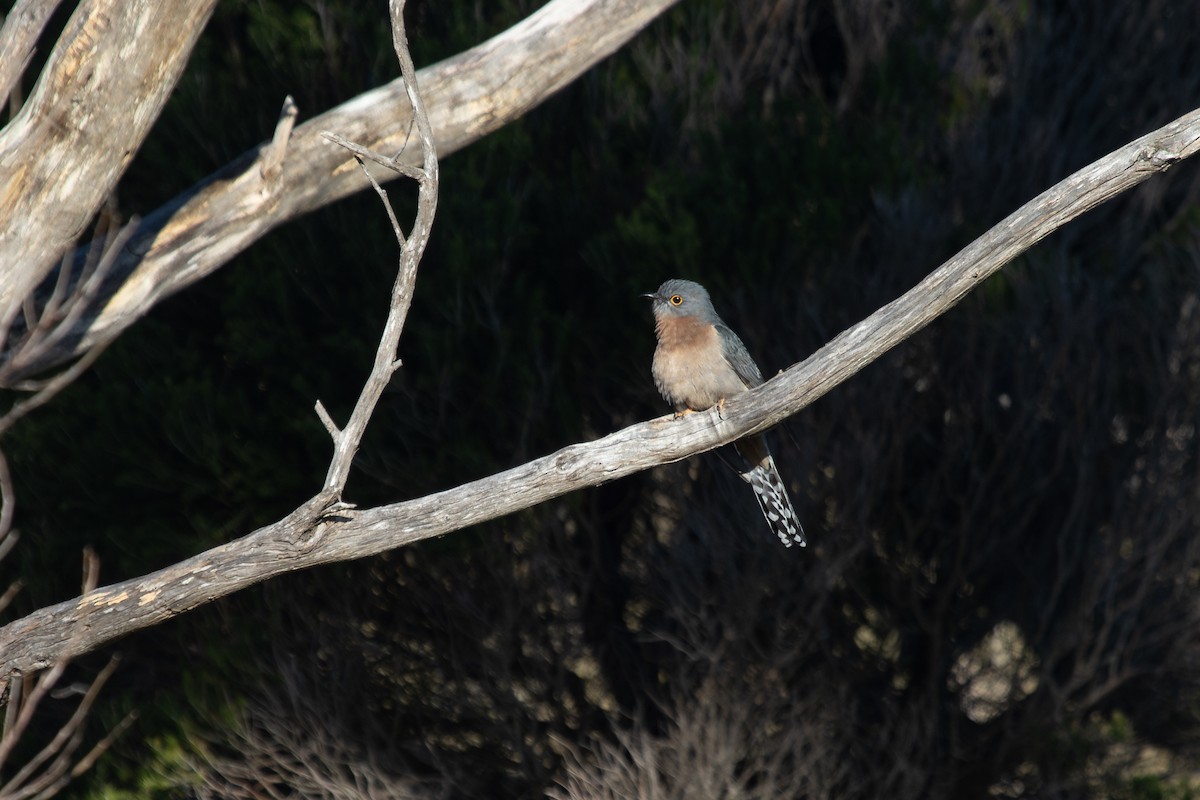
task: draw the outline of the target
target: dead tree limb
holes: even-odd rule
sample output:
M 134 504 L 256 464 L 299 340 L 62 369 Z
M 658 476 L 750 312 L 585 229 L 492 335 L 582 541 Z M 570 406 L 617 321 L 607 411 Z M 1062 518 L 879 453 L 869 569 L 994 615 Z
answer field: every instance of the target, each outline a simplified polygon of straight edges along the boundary
M 1072 219 L 1200 150 L 1200 110 L 1194 111 L 1087 166 L 1024 205 L 899 298 L 846 331 L 798 365 L 793 366 L 755 390 L 730 400 L 720 416 L 714 410 L 677 419 L 665 417 L 633 425 L 596 441 L 572 445 L 516 468 L 426 497 L 313 521 L 311 510 L 301 510 L 276 523 L 147 576 L 112 585 L 35 612 L 0 629 L 0 680 L 96 649 L 123 635 L 155 624 L 268 578 L 319 564 L 364 557 L 500 517 L 580 488 L 597 485 L 661 464 L 677 461 L 777 424 L 819 398 L 945 312 L 1012 259 Z M 329 535 L 313 535 L 313 526 L 326 526 Z
M 13 342 L 0 353 L 0 386 L 6 387 L 80 355 L 99 343 L 111 341 L 162 299 L 207 276 L 278 225 L 362 189 L 358 171 L 320 136 L 328 129 L 377 152 L 394 153 L 403 149 L 411 115 L 402 79 L 362 95 L 291 130 L 285 157 L 279 158 L 280 143 L 265 142 L 134 224 L 105 288 L 54 348 L 27 359 L 16 359 Z M 552 0 L 530 17 L 481 45 L 418 72 L 417 81 L 426 104 L 438 153 L 445 157 L 525 114 L 616 50 L 678 0 Z M 86 222 L 53 225 L 45 235 L 21 232 L 30 219 L 0 205 L 0 219 L 21 220 L 8 231 L 0 228 L 0 322 L 10 322 L 45 271 L 26 277 L 19 254 L 42 247 L 47 236 L 55 238 L 61 248 L 47 262 L 49 269 Z M 19 155 L 19 149 L 0 135 L 0 162 Z M 100 161 L 124 162 L 130 151 L 118 146 Z M 404 162 L 418 166 L 421 155 L 404 153 Z M 0 197 L 10 190 L 0 180 Z
M 356 158 L 383 202 L 400 248 L 399 270 L 392 291 L 390 307 L 371 372 L 344 428 L 338 430 L 318 400 L 317 409 L 334 442 L 334 452 L 325 482 L 324 491 L 340 499 L 355 455 L 377 403 L 401 363 L 397 357 L 400 336 L 412 301 L 418 267 L 429 240 L 438 200 L 439 166 L 431 125 L 415 80 L 415 69 L 408 46 L 403 17 L 404 0 L 389 0 L 394 46 L 400 65 L 423 156 L 421 169 L 413 175 L 419 184 L 416 218 L 408 238 L 403 234 L 386 193 L 367 169 L 359 153 L 368 154 L 360 147 L 349 146 L 356 150 Z M 407 171 L 390 160 L 371 154 L 371 159 L 403 175 Z
M 19 114 L 0 133 L 0 162 L 8 165 L 0 174 L 0 328 L 6 332 L 37 285 L 49 274 L 106 200 L 167 101 L 217 0 L 84 0 L 72 14 L 35 87 Z M 14 29 L 13 34 L 40 26 L 36 18 L 30 26 Z
M 61 0 L 17 0 L 8 13 L 0 30 L 0 103 L 7 101 L 19 82 L 21 75 L 28 66 L 33 56 L 36 42 Z

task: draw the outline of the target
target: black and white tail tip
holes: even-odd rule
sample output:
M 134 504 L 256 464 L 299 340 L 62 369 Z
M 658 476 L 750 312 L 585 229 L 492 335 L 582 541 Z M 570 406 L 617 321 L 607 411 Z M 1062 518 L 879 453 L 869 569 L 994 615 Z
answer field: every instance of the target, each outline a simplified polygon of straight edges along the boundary
M 804 548 L 807 544 L 805 535 L 772 459 L 768 458 L 766 464 L 753 468 L 742 476 L 751 486 L 769 527 L 785 547 L 796 545 Z

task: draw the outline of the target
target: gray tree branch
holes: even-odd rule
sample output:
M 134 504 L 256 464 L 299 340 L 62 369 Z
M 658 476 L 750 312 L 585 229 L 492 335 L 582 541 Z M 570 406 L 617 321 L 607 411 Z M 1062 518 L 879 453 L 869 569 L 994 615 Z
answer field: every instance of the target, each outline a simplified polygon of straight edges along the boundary
M 280 159 L 280 142 L 262 144 L 136 223 L 103 289 L 52 350 L 22 359 L 13 342 L 0 356 L 0 386 L 6 386 L 78 356 L 98 343 L 110 341 L 164 298 L 205 277 L 280 224 L 362 189 L 357 170 L 320 136 L 328 129 L 377 152 L 396 153 L 404 147 L 411 114 L 404 82 L 398 79 L 297 126 L 286 139 L 286 154 Z M 526 113 L 616 50 L 678 0 L 552 0 L 535 14 L 481 45 L 417 72 L 417 82 L 427 107 L 437 151 L 445 157 Z M 19 253 L 45 247 L 48 236 L 60 245 L 50 262 L 56 261 L 87 220 L 36 224 L 45 233 L 25 234 L 16 224 L 0 232 L 0 314 L 10 311 L 0 322 L 12 322 L 23 300 L 46 273 L 27 274 Z M 123 164 L 129 150 L 121 144 L 98 160 Z M 415 152 L 401 154 L 402 162 L 418 167 L 422 155 Z M 0 204 L 0 218 L 25 220 Z M 4 138 L 0 137 L 0 161 L 9 157 Z M 10 190 L 0 180 L 0 197 Z M 32 208 L 35 197 L 20 202 Z
M 400 248 L 399 270 L 393 287 L 388 315 L 370 374 L 344 428 L 339 430 L 318 401 L 317 411 L 333 438 L 334 450 L 323 491 L 340 500 L 353 460 L 374 409 L 400 363 L 397 357 L 399 341 L 412 300 L 418 267 L 429 240 L 437 206 L 439 183 L 439 167 L 431 125 L 415 81 L 415 69 L 408 46 L 403 16 L 404 0 L 389 0 L 394 48 L 400 65 L 422 152 L 422 167 L 414 176 L 419 184 L 417 213 L 409 237 L 404 236 L 385 192 L 356 155 L 383 202 Z M 404 169 L 372 153 L 371 158 L 401 174 Z M 352 149 L 362 152 L 362 148 L 349 145 Z
M 899 298 L 833 339 L 824 347 L 755 390 L 730 400 L 720 416 L 714 410 L 674 420 L 669 416 L 634 425 L 595 441 L 576 444 L 518 467 L 426 497 L 360 511 L 346 510 L 322 517 L 306 507 L 280 521 L 147 576 L 105 587 L 35 612 L 0 629 L 0 681 L 20 671 L 45 668 L 60 659 L 92 651 L 122 635 L 152 625 L 271 577 L 316 565 L 367 556 L 491 520 L 581 488 L 598 485 L 661 464 L 677 461 L 772 426 L 804 408 L 955 305 L 965 294 L 1050 233 L 1102 203 L 1200 150 L 1200 111 L 1194 111 L 1087 166 L 1022 206 Z
M 0 30 L 0 102 L 7 101 L 17 85 L 22 74 L 32 59 L 36 41 L 61 0 L 17 0 L 8 13 Z
M 0 133 L 0 162 L 9 166 L 0 172 L 0 330 L 7 332 L 37 285 L 51 272 L 109 195 L 169 97 L 217 0 L 84 0 L 72 14 L 33 91 L 19 113 Z M 21 26 L 25 13 L 15 16 L 15 28 L 4 27 L 13 36 L 45 24 L 36 17 L 47 9 L 40 5 L 29 11 L 31 25 Z

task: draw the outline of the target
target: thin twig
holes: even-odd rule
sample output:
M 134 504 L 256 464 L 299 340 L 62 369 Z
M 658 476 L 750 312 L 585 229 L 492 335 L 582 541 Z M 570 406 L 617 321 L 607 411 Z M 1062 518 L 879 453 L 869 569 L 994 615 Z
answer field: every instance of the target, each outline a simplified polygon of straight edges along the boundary
M 58 280 L 37 321 L 26 319 L 28 333 L 16 348 L 4 368 L 5 372 L 18 371 L 27 363 L 39 361 L 47 351 L 52 350 L 73 330 L 96 297 L 133 232 L 136 219 L 113 235 L 108 235 L 116 226 L 114 214 L 107 214 L 97 225 L 96 243 L 103 242 L 103 253 L 96 260 L 94 254 L 102 246 L 95 243 L 86 255 L 84 266 L 72 296 L 64 302 L 61 296 L 68 281 L 69 265 L 64 259 Z M 89 350 L 67 370 L 47 380 L 25 381 L 12 387 L 20 390 L 38 392 L 34 397 L 15 404 L 0 420 L 0 435 L 4 434 L 17 421 L 31 411 L 45 404 L 93 364 L 111 341 L 110 338 Z M 4 330 L 0 334 L 0 348 L 10 331 Z
M 399 223 L 386 191 L 381 186 L 366 167 L 362 158 L 356 154 L 356 159 L 362 171 L 380 198 L 382 202 L 396 238 L 401 248 L 405 246 L 406 238 Z
M 21 306 L 23 321 L 26 329 L 32 329 L 36 324 L 36 311 L 32 295 L 28 295 L 22 299 Z
M 19 593 L 24 587 L 24 582 L 18 579 L 11 583 L 0 597 L 0 613 L 2 613 L 12 602 Z M 15 541 L 17 537 L 14 535 L 10 541 Z M 5 544 L 9 543 L 6 540 Z
M 25 678 L 24 674 L 16 674 L 11 677 L 8 686 L 8 704 L 5 710 L 3 728 L 0 732 L 0 741 L 7 740 L 10 732 L 18 721 L 18 714 L 22 706 Z M 0 767 L 4 762 L 0 760 Z
M 77 747 L 82 731 L 82 726 L 101 690 L 120 662 L 119 655 L 114 655 L 92 682 L 84 696 L 69 719 L 60 728 L 56 735 L 0 789 L 0 797 L 14 793 L 17 787 L 23 787 L 43 764 L 52 758 L 56 759 L 37 782 L 30 784 L 30 794 L 42 791 L 46 786 L 56 781 L 59 776 L 67 773 L 71 755 Z M 30 704 L 35 700 L 31 695 Z
M 115 197 L 110 194 L 101 209 L 95 226 L 96 230 L 93 243 L 86 250 L 78 282 L 79 286 L 87 285 L 107 255 L 111 263 L 113 253 L 110 238 L 115 230 L 119 236 L 121 230 Z M 47 315 L 44 305 L 43 316 Z
M 38 675 L 34 680 L 34 685 L 24 705 L 19 711 L 15 722 L 0 739 L 0 768 L 4 765 L 16 744 L 31 720 L 34 712 L 44 697 L 61 677 L 68 663 L 66 658 L 54 664 L 49 670 Z
M 76 778 L 92 767 L 96 761 L 112 744 L 139 716 L 137 711 L 131 711 L 98 742 L 91 749 L 85 756 L 78 761 L 71 771 L 70 778 Z
M 90 546 L 86 546 L 83 551 L 83 574 L 81 584 L 81 595 L 85 595 L 97 588 L 100 569 L 100 560 L 94 548 Z
M 322 137 L 343 147 L 359 158 L 369 160 L 406 177 L 419 181 L 424 178 L 424 172 L 421 168 L 399 161 L 399 154 L 395 157 L 387 157 L 349 140 L 344 137 L 329 131 L 321 131 Z
M 59 296 L 59 287 L 63 282 L 62 273 L 49 301 L 43 307 L 40 316 L 34 321 L 27 320 L 28 335 L 18 346 L 10 361 L 10 365 L 40 359 L 45 351 L 53 349 L 75 326 L 81 317 L 89 308 L 136 227 L 137 217 L 131 218 L 130 224 L 111 235 L 112 230 L 118 227 L 115 220 L 115 211 L 110 208 L 96 224 L 96 233 L 92 244 L 83 255 L 83 263 L 78 281 L 70 298 L 64 304 Z M 32 297 L 26 297 L 27 301 L 32 305 Z M 62 272 L 69 272 L 64 264 Z
M 76 380 L 81 374 L 89 369 L 106 349 L 110 342 L 103 342 L 90 350 L 70 367 L 47 381 L 41 382 L 36 394 L 13 405 L 11 409 L 0 418 L 0 435 L 4 434 L 18 421 L 29 413 L 46 404 L 60 392 Z
M 10 553 L 20 537 L 12 527 L 14 516 L 14 491 L 11 473 L 5 454 L 0 449 L 0 563 Z M 9 606 L 24 585 L 21 580 L 14 580 L 0 596 L 0 613 Z
M 111 242 L 106 242 L 104 252 L 96 266 L 85 278 L 81 275 L 81 284 L 72 298 L 62 319 L 46 339 L 42 346 L 48 349 L 53 347 L 68 333 L 73 330 L 84 312 L 88 310 L 129 239 L 136 228 L 138 218 L 134 217 L 112 237 Z
M 67 290 L 71 283 L 72 267 L 74 263 L 74 253 L 68 250 L 63 255 L 53 289 L 43 307 L 43 318 L 56 315 L 67 294 Z M 95 240 L 89 248 L 89 253 L 96 247 Z
M 415 69 L 409 52 L 403 19 L 404 0 L 392 0 L 389 7 L 393 26 L 393 42 L 422 144 L 424 160 L 422 169 L 413 169 L 330 133 L 324 134 L 326 138 L 344 147 L 353 153 L 383 203 L 401 251 L 399 269 L 392 293 L 388 316 L 376 352 L 373 367 L 346 425 L 338 432 L 326 413 L 322 420 L 334 440 L 334 451 L 322 492 L 340 498 L 345 486 L 353 459 L 377 402 L 401 362 L 396 356 L 400 337 L 412 298 L 418 264 L 427 244 L 437 203 L 438 179 L 438 163 L 429 121 L 423 103 L 415 88 Z M 386 194 L 363 164 L 365 158 L 417 180 L 419 185 L 417 212 L 411 235 L 405 237 Z
M 9 542 L 14 516 L 14 490 L 11 472 L 5 454 L 0 449 L 0 562 L 6 556 L 15 542 L 15 535 Z

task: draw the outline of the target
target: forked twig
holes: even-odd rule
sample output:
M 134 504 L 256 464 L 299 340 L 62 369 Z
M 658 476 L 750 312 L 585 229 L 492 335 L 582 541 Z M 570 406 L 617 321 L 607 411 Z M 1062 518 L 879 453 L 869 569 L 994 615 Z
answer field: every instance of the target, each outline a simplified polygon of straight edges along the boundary
M 412 167 L 376 153 L 332 133 L 324 133 L 324 137 L 344 147 L 353 154 L 382 201 L 401 250 L 398 273 L 392 292 L 389 310 L 372 369 L 345 427 L 339 429 L 319 400 L 316 405 L 316 411 L 334 441 L 334 452 L 325 481 L 323 494 L 339 500 L 346 485 L 352 461 L 378 400 L 401 362 L 396 356 L 400 337 L 413 295 L 417 268 L 428 241 L 437 203 L 438 181 L 438 163 L 428 116 L 415 85 L 415 69 L 409 51 L 403 19 L 404 0 L 392 0 L 389 7 L 393 26 L 393 42 L 422 146 L 423 164 L 421 168 Z M 405 237 L 386 193 L 366 168 L 363 160 L 369 160 L 418 181 L 418 208 L 410 236 Z

